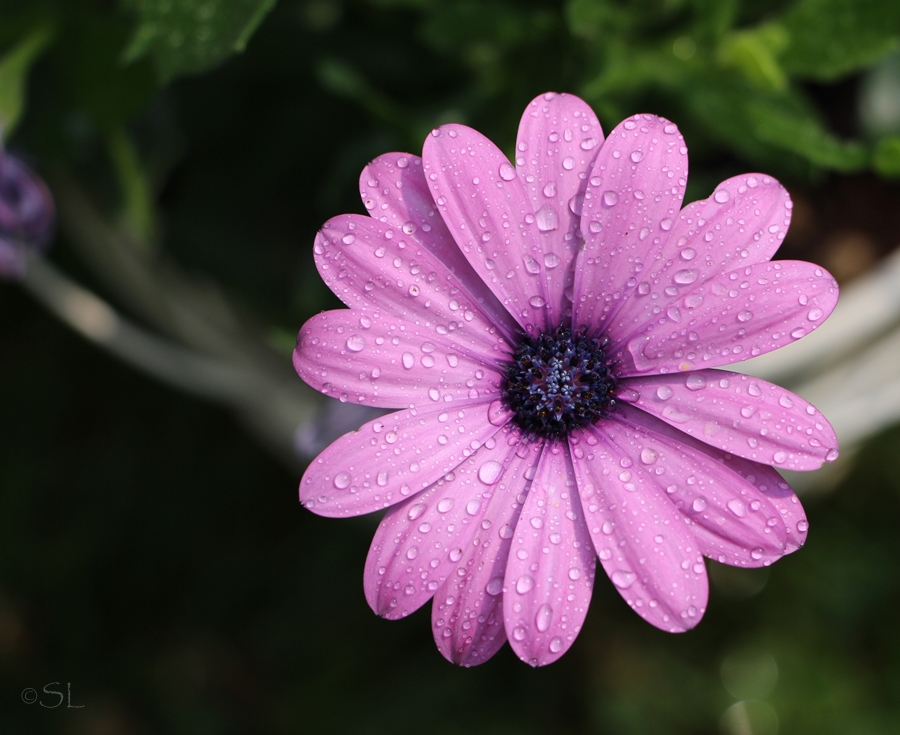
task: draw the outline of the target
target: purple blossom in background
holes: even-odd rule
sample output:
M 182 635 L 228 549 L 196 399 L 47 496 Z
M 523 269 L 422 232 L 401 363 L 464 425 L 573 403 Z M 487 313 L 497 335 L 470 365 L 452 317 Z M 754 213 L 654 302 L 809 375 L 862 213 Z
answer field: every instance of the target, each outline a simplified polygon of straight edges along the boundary
M 39 249 L 47 245 L 53 233 L 55 222 L 55 206 L 49 190 L 43 180 L 19 159 L 8 153 L 0 145 L 0 278 L 20 278 L 24 275 L 27 249 Z
M 766 381 L 717 368 L 790 344 L 819 326 L 837 304 L 838 284 L 816 264 L 770 260 L 788 231 L 792 204 L 784 187 L 766 175 L 746 174 L 720 183 L 710 198 L 681 207 L 687 175 L 687 148 L 675 125 L 651 114 L 629 117 L 605 140 L 592 110 L 576 96 L 547 94 L 529 104 L 520 124 L 513 166 L 495 145 L 473 129 L 453 124 L 432 131 L 421 156 L 387 153 L 365 167 L 359 185 L 369 217 L 347 214 L 328 221 L 315 241 L 315 261 L 325 282 L 350 308 L 313 316 L 301 330 L 293 362 L 302 379 L 329 396 L 364 405 L 400 409 L 334 441 L 311 465 L 301 481 L 300 500 L 315 513 L 342 518 L 389 508 L 375 535 L 365 568 L 365 596 L 379 616 L 403 618 L 432 598 L 433 634 L 444 657 L 463 665 L 481 664 L 508 640 L 519 657 L 534 666 L 553 662 L 571 646 L 586 617 L 598 559 L 617 590 L 638 615 L 663 630 L 680 633 L 696 625 L 706 609 L 709 588 L 703 556 L 736 566 L 765 566 L 804 544 L 808 523 L 796 496 L 773 467 L 809 471 L 837 457 L 836 437 L 828 421 L 808 402 Z

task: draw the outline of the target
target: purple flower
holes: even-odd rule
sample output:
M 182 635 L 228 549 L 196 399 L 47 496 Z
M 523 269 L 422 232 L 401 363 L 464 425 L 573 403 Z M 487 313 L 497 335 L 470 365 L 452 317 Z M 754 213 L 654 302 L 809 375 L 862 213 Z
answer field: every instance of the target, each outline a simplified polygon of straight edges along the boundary
M 41 248 L 48 243 L 53 231 L 55 222 L 55 206 L 51 195 L 43 180 L 21 161 L 0 147 L 0 278 L 19 278 L 24 274 L 27 249 Z
M 405 617 L 433 597 L 432 620 L 436 644 L 447 659 L 463 665 L 481 664 L 508 640 L 519 657 L 534 666 L 553 662 L 570 647 L 585 621 L 598 559 L 615 587 L 639 616 L 665 631 L 680 632 L 696 626 L 707 606 L 708 584 L 703 556 L 736 566 L 764 566 L 803 545 L 808 527 L 800 502 L 773 467 L 807 471 L 837 457 L 836 436 L 822 414 L 798 396 L 757 378 L 714 368 L 759 355 L 799 339 L 820 325 L 836 305 L 839 287 L 817 264 L 770 260 L 788 230 L 792 205 L 785 188 L 765 174 L 749 174 L 726 180 L 706 199 L 681 208 L 687 173 L 687 148 L 675 125 L 654 115 L 637 115 L 621 123 L 606 140 L 591 109 L 575 96 L 547 94 L 531 102 L 521 119 L 513 166 L 496 146 L 473 129 L 451 123 L 431 132 L 421 158 L 395 152 L 367 165 L 359 183 L 369 217 L 347 214 L 328 221 L 315 240 L 315 261 L 325 282 L 350 308 L 313 316 L 301 330 L 293 362 L 302 379 L 329 396 L 365 405 L 400 409 L 336 440 L 312 463 L 301 481 L 300 498 L 309 509 L 326 516 L 350 516 L 388 508 L 373 541 L 365 569 L 365 596 L 376 613 L 390 619 Z

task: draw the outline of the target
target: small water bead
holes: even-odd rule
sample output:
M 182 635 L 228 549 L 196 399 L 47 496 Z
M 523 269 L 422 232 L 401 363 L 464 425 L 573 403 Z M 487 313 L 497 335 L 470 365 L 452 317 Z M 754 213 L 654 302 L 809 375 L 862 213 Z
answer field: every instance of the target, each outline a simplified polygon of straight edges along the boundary
M 412 369 L 415 364 L 415 357 L 412 353 L 408 352 L 404 352 L 401 358 L 402 364 L 405 369 Z
M 719 189 L 715 192 L 713 197 L 716 202 L 722 204 L 727 203 L 730 199 L 730 194 L 728 190 L 723 188 L 724 189 Z
M 705 388 L 707 384 L 704 375 L 692 374 L 686 378 L 686 387 L 692 391 L 697 391 Z
M 563 159 L 562 163 L 562 167 L 566 170 L 572 170 L 575 165 L 575 161 L 573 157 L 570 156 Z
M 347 233 L 342 238 L 342 242 L 346 245 L 350 245 L 354 243 L 356 239 L 352 233 Z
M 661 400 L 668 400 L 673 395 L 673 391 L 671 387 L 667 385 L 662 385 L 657 388 L 656 393 L 657 397 Z
M 487 485 L 493 485 L 499 480 L 502 474 L 503 468 L 502 464 L 498 461 L 493 459 L 487 461 L 479 468 L 478 473 L 479 480 Z
M 548 204 L 545 205 L 535 213 L 535 220 L 539 231 L 544 232 L 555 231 L 559 225 L 558 215 L 555 209 Z
M 655 464 L 658 458 L 658 452 L 650 447 L 644 447 L 641 451 L 640 455 L 640 459 L 642 463 L 646 465 L 650 465 Z
M 546 632 L 550 627 L 552 620 L 552 608 L 547 603 L 543 603 L 538 609 L 535 618 L 535 626 L 539 632 Z
M 585 151 L 592 150 L 598 143 L 597 138 L 590 137 L 582 140 L 580 144 L 580 148 Z
M 514 640 L 521 641 L 525 639 L 527 632 L 522 626 L 516 626 L 512 633 Z
M 516 178 L 516 172 L 512 165 L 505 161 L 500 164 L 499 169 L 499 177 L 505 181 L 511 181 Z
M 559 653 L 563 648 L 563 640 L 558 636 L 553 637 L 549 644 L 549 650 L 553 653 Z
M 790 409 L 794 407 L 794 402 L 786 395 L 782 395 L 779 399 L 779 403 L 782 407 Z
M 611 580 L 614 584 L 614 585 L 620 589 L 629 589 L 637 579 L 637 575 L 631 571 L 615 570 L 610 576 Z
M 740 499 L 733 498 L 726 503 L 727 507 L 736 517 L 742 518 L 746 516 L 747 510 L 745 505 Z
M 808 312 L 807 317 L 811 321 L 818 321 L 824 315 L 824 311 L 817 307 L 812 309 Z
M 614 191 L 608 190 L 603 193 L 602 198 L 603 205 L 607 207 L 612 207 L 616 205 L 618 201 L 618 194 Z
M 376 477 L 376 482 L 378 486 L 383 487 L 387 485 L 389 478 L 389 472 L 386 470 L 381 470 Z
M 351 483 L 351 479 L 350 475 L 346 472 L 341 472 L 335 476 L 333 482 L 336 488 L 341 489 L 346 489 Z
M 503 586 L 503 577 L 493 577 L 488 582 L 485 589 L 488 595 L 495 596 L 501 594 Z
M 549 252 L 545 254 L 543 259 L 545 267 L 549 270 L 554 268 L 558 266 L 560 262 L 560 257 L 555 253 Z
M 353 352 L 360 352 L 366 347 L 366 340 L 360 335 L 353 335 L 347 339 L 346 343 L 347 349 Z
M 701 512 L 705 510 L 708 506 L 707 500 L 702 496 L 698 496 L 692 503 L 692 507 L 695 512 Z
M 806 519 L 802 519 L 797 522 L 796 527 L 799 533 L 806 533 L 809 528 L 809 524 Z
M 573 567 L 569 569 L 568 574 L 569 580 L 576 581 L 581 578 L 582 574 L 581 569 L 577 567 Z
M 525 594 L 533 589 L 535 584 L 534 580 L 529 574 L 525 574 L 520 576 L 515 585 L 516 592 L 520 594 Z
M 445 498 L 438 502 L 437 509 L 440 513 L 445 513 L 449 512 L 452 508 L 454 504 L 453 499 L 449 498 Z
M 698 277 L 698 271 L 693 269 L 684 269 L 676 272 L 673 277 L 674 282 L 680 285 L 688 285 L 694 283 Z
M 744 323 L 749 321 L 753 318 L 753 314 L 748 310 L 743 310 L 737 313 L 737 320 Z

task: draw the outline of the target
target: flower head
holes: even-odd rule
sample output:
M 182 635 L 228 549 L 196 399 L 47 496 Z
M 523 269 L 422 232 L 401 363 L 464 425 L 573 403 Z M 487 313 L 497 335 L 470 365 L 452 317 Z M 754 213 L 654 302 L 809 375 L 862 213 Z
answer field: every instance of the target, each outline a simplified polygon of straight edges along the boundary
M 316 389 L 345 401 L 399 410 L 338 439 L 315 459 L 300 482 L 301 501 L 322 516 L 349 516 L 388 508 L 373 541 L 365 569 L 365 592 L 372 609 L 388 618 L 402 618 L 432 598 L 435 642 L 447 659 L 467 666 L 485 661 L 507 640 L 522 659 L 536 666 L 554 661 L 569 648 L 582 626 L 591 596 L 597 559 L 617 590 L 638 615 L 665 631 L 680 632 L 696 626 L 707 606 L 708 584 L 703 556 L 745 568 L 766 565 L 803 545 L 808 527 L 801 504 L 773 466 L 808 471 L 837 456 L 835 432 L 821 414 L 798 396 L 757 378 L 716 368 L 787 345 L 818 327 L 838 301 L 837 283 L 816 264 L 770 260 L 787 232 L 792 205 L 785 188 L 766 175 L 750 174 L 726 180 L 706 199 L 682 207 L 688 151 L 675 125 L 654 115 L 637 115 L 622 122 L 606 140 L 591 109 L 576 96 L 547 94 L 531 102 L 521 120 L 513 165 L 488 139 L 464 125 L 444 125 L 427 137 L 422 157 L 389 153 L 368 164 L 359 181 L 368 216 L 342 215 L 327 222 L 315 240 L 315 260 L 325 282 L 351 308 L 316 315 L 301 330 L 293 362 L 300 376 Z
M 48 243 L 53 231 L 55 220 L 55 206 L 51 195 L 43 180 L 20 160 L 7 152 L 0 146 L 0 278 L 19 278 L 24 274 L 26 249 L 43 247 Z

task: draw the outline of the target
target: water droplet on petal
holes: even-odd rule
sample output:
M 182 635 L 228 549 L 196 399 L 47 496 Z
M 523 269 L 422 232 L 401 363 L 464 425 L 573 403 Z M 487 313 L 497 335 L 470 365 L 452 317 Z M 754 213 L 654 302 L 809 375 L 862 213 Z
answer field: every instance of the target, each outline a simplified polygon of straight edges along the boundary
M 333 481 L 336 488 L 341 489 L 346 489 L 351 483 L 351 479 L 350 475 L 346 472 L 341 472 L 335 476 L 334 481 Z
M 727 508 L 736 516 L 741 518 L 745 517 L 747 512 L 745 504 L 740 499 L 733 498 L 727 502 Z
M 718 203 L 722 204 L 728 202 L 730 198 L 730 194 L 728 190 L 723 188 L 724 189 L 718 189 L 714 194 L 714 200 Z
M 493 485 L 498 481 L 502 473 L 503 467 L 499 461 L 491 459 L 485 462 L 478 470 L 478 477 L 485 485 Z
M 615 570 L 610 576 L 613 583 L 620 589 L 628 589 L 634 582 L 637 578 L 637 575 L 632 572 L 620 570 Z
M 500 178 L 506 181 L 511 181 L 516 178 L 516 173 L 514 167 L 505 161 L 500 164 L 499 169 L 499 174 Z
M 524 574 L 517 580 L 515 588 L 517 593 L 521 594 L 525 594 L 533 589 L 535 583 L 533 578 L 529 574 Z
M 366 340 L 360 335 L 353 335 L 347 339 L 346 343 L 347 349 L 353 352 L 360 352 L 365 348 Z
M 643 154 L 640 150 L 636 150 L 631 153 L 630 157 L 633 162 L 636 163 L 640 162 L 643 158 Z
M 539 632 L 546 632 L 550 627 L 552 620 L 552 608 L 547 603 L 543 603 L 538 609 L 535 618 L 535 626 Z
M 602 194 L 602 198 L 603 204 L 607 207 L 612 207 L 617 204 L 618 200 L 618 194 L 614 191 L 608 190 Z
M 535 213 L 536 221 L 539 231 L 544 232 L 552 231 L 558 229 L 558 215 L 555 209 L 551 206 L 548 203 Z

